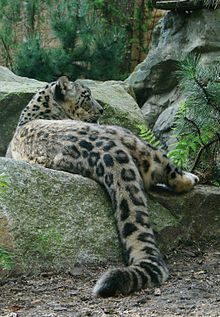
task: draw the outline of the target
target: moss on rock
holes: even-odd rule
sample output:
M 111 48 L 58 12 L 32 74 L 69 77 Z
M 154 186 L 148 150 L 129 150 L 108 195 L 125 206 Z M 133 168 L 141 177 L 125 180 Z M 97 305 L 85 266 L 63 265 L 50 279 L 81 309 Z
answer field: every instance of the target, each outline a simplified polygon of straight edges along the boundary
M 8 159 L 0 158 L 0 170 L 10 176 L 11 180 L 10 188 L 1 202 L 0 212 L 8 219 L 8 231 L 12 236 L 14 252 L 18 262 L 22 263 L 24 267 L 30 268 L 34 271 L 50 266 L 58 268 L 70 266 L 77 262 L 87 262 L 117 260 L 121 260 L 120 249 L 111 209 L 111 204 L 105 191 L 100 185 L 93 181 L 78 175 L 73 175 L 65 172 L 55 171 L 26 163 Z M 0 237 L 0 245 L 2 245 L 4 237 Z

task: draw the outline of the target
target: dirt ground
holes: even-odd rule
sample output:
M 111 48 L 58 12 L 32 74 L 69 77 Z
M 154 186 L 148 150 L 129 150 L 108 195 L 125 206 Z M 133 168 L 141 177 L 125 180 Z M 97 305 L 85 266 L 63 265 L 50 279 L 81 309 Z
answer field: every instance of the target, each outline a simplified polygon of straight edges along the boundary
M 220 293 L 219 280 L 220 282 L 219 257 L 220 253 L 217 247 L 217 243 L 212 242 L 202 246 L 181 246 L 174 251 L 167 255 L 168 266 L 170 271 L 170 280 L 159 288 L 142 290 L 126 297 L 122 296 L 108 299 L 95 298 L 92 294 L 92 289 L 97 279 L 107 267 L 78 267 L 71 271 L 65 274 L 54 272 L 45 272 L 36 277 L 26 276 L 22 276 L 15 278 L 11 277 L 1 282 L 0 291 L 0 317 L 56 317 L 65 317 L 69 316 L 73 317 L 96 316 L 148 316 L 152 317 L 185 316 L 210 316 L 215 317 L 220 316 Z

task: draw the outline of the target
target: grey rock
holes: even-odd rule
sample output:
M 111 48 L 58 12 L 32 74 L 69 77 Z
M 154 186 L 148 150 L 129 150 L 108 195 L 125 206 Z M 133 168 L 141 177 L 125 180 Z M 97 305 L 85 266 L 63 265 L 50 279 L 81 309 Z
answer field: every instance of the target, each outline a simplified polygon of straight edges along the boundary
M 167 118 L 158 118 L 164 116 L 163 111 L 169 107 L 173 107 L 177 110 L 181 102 L 185 100 L 186 96 L 177 88 L 178 82 L 176 73 L 178 61 L 183 60 L 188 54 L 193 53 L 201 54 L 201 63 L 206 64 L 219 63 L 220 45 L 219 37 L 220 31 L 220 23 L 219 25 L 220 14 L 219 10 L 214 10 L 202 9 L 189 13 L 169 11 L 159 23 L 155 29 L 151 48 L 145 60 L 136 67 L 134 71 L 128 78 L 126 82 L 132 86 L 137 97 L 137 99 L 149 126 L 154 128 L 158 137 L 167 140 L 167 135 L 172 132 L 171 131 L 173 117 L 169 121 L 169 133 L 167 129 L 163 130 L 160 126 L 160 121 L 164 122 Z
M 55 171 L 27 163 L 10 159 L 0 158 L 0 171 L 10 176 L 11 182 L 10 187 L 7 191 L 7 195 L 0 200 L 0 246 L 15 255 L 14 260 L 19 264 L 21 270 L 29 270 L 33 273 L 50 268 L 69 270 L 77 263 L 91 263 L 115 261 L 122 262 L 122 255 L 113 217 L 111 203 L 109 198 L 104 188 L 94 181 L 81 176 L 59 171 Z M 148 207 L 151 220 L 160 248 L 164 252 L 174 247 L 181 241 L 206 238 L 217 236 L 219 228 L 218 221 L 219 217 L 220 195 L 218 188 L 207 186 L 197 186 L 194 190 L 184 195 L 177 195 L 163 187 L 156 188 L 148 193 Z
M 61 268 L 67 268 L 78 262 L 91 262 L 117 260 L 121 259 L 120 249 L 113 219 L 110 200 L 103 187 L 94 181 L 78 175 L 74 175 L 60 171 L 56 171 L 19 161 L 4 158 L 0 158 L 0 171 L 10 176 L 11 182 L 7 195 L 0 200 L 0 246 L 16 254 L 16 261 L 22 264 L 24 269 L 30 269 L 34 271 L 50 267 Z
M 178 241 L 201 241 L 202 239 L 219 238 L 220 234 L 219 221 L 220 223 L 220 192 L 218 186 L 197 185 L 193 190 L 186 194 L 176 194 L 162 186 L 149 193 L 150 202 L 152 201 L 156 202 L 164 208 L 168 210 L 172 216 L 176 219 L 176 227 L 172 221 L 170 228 L 166 227 L 166 229 L 158 230 L 160 237 L 164 239 L 163 243 L 168 246 L 177 244 Z
M 159 118 L 161 113 L 167 114 L 165 112 L 169 107 L 173 107 L 175 110 L 174 116 L 175 115 L 178 108 L 181 103 L 185 101 L 185 96 L 183 96 L 178 88 L 177 87 L 167 93 L 165 93 L 161 95 L 155 95 L 150 97 L 146 102 L 141 109 L 146 119 L 146 121 L 149 127 L 152 128 L 155 126 L 155 130 L 159 130 L 160 134 L 163 130 L 160 126 L 160 121 L 159 121 L 157 126 L 156 127 L 155 124 Z M 171 121 L 169 117 L 165 116 L 167 117 L 163 120 L 164 119 L 159 119 L 164 121 L 169 119 L 169 129 L 171 124 L 173 120 L 173 116 Z
M 6 67 L 0 66 L 0 78 L 1 86 L 2 88 L 5 84 L 5 88 L 4 88 L 7 92 L 7 87 L 10 91 L 10 85 L 6 84 L 10 82 L 14 85 L 17 83 L 19 89 L 20 85 L 25 85 L 28 87 L 34 86 L 35 88 L 35 85 L 41 85 L 42 83 L 37 80 L 19 76 L 15 74 Z
M 22 110 L 26 105 L 35 93 L 46 84 L 46 83 L 35 80 L 22 77 L 16 75 L 5 67 L 0 66 L 0 142 L 0 156 L 3 156 L 15 130 L 20 114 Z
M 168 149 L 170 150 L 171 149 L 173 144 L 177 141 L 176 138 L 170 137 L 176 133 L 171 129 L 172 125 L 175 120 L 175 116 L 177 112 L 179 106 L 175 103 L 163 111 L 161 115 L 158 118 L 153 128 L 153 131 L 155 135 L 160 141 L 162 145 L 166 144 L 166 147 L 170 148 Z

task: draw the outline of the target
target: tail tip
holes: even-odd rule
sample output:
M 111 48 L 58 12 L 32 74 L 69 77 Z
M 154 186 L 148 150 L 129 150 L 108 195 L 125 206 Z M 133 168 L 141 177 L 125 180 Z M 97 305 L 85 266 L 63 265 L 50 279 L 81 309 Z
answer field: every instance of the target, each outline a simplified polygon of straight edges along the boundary
M 104 273 L 104 274 L 97 282 L 93 289 L 93 295 L 97 297 L 104 297 L 102 298 L 109 297 L 113 297 L 123 292 L 121 285 L 121 272 L 117 270 L 111 270 Z

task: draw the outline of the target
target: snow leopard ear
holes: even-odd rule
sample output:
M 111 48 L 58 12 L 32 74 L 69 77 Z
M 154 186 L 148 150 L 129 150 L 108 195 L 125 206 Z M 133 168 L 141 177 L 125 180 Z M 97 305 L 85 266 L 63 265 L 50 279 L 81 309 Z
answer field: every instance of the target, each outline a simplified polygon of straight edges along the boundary
M 67 90 L 71 88 L 71 85 L 69 79 L 65 76 L 61 76 L 63 77 L 59 77 L 56 83 L 55 90 L 55 96 L 54 96 L 56 100 L 59 100 L 64 101 L 64 98 L 66 94 Z

